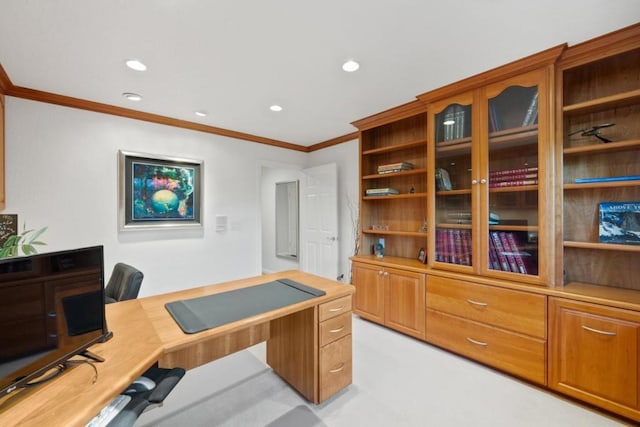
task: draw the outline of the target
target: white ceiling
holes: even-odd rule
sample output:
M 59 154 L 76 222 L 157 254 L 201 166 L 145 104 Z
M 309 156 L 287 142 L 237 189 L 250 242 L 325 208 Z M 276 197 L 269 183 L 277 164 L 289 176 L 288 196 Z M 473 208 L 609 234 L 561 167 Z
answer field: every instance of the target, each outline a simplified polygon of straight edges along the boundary
M 350 122 L 416 99 L 416 95 L 562 43 L 574 44 L 640 21 L 640 0 L 323 0 L 0 0 L 0 62 L 14 85 L 144 111 L 306 146 L 354 132 Z M 142 73 L 127 69 L 123 61 L 135 57 L 147 64 L 148 70 Z M 349 74 L 341 71 L 341 64 L 352 57 L 362 63 L 359 71 Z M 127 101 L 120 94 L 133 91 L 145 97 L 139 104 Z M 284 111 L 275 114 L 267 108 L 273 104 L 283 105 Z M 194 110 L 207 110 L 207 118 L 196 118 Z

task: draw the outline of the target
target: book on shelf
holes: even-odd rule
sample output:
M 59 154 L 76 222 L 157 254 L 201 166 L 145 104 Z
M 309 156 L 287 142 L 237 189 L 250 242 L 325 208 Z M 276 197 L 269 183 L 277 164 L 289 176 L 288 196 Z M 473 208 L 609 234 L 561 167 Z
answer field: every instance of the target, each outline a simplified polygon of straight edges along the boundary
M 630 202 L 604 202 L 599 204 L 599 242 L 604 243 L 631 244 L 637 245 L 640 244 L 640 201 L 632 201 Z
M 397 163 L 379 165 L 377 169 L 378 173 L 380 174 L 396 172 L 406 170 L 410 170 L 414 168 L 413 164 L 406 162 L 399 162 Z
M 512 187 L 517 186 L 534 185 L 538 185 L 538 179 L 515 179 L 517 180 L 505 181 L 498 181 L 498 182 L 490 180 L 489 184 L 489 188 L 493 188 Z
M 436 229 L 436 261 L 460 265 L 471 266 L 471 231 L 462 229 Z
M 523 249 L 522 241 L 517 232 L 491 231 L 489 242 L 489 267 L 494 270 L 524 274 L 537 274 L 537 266 L 531 253 Z
M 464 106 L 456 104 L 448 107 L 442 114 L 442 122 L 439 124 L 436 135 L 436 145 L 442 142 L 455 140 L 463 138 L 470 133 L 470 117 L 468 117 L 468 112 L 471 112 L 469 106 Z
M 448 211 L 446 214 L 446 222 L 452 224 L 470 224 L 472 221 L 472 213 L 469 211 Z
M 574 180 L 575 183 L 591 183 L 610 182 L 629 181 L 636 180 L 640 180 L 640 175 L 628 175 L 624 176 L 603 177 L 583 178 L 579 178 Z
M 514 168 L 499 170 L 494 170 L 489 172 L 489 178 L 498 178 L 504 176 L 509 176 L 524 177 L 528 175 L 535 174 L 537 177 L 538 169 L 537 165 L 530 167 Z
M 446 169 L 442 168 L 436 168 L 435 174 L 436 186 L 438 191 L 449 191 L 453 189 L 452 183 L 451 182 L 449 173 Z
M 370 189 L 366 189 L 365 192 L 366 196 L 373 196 L 392 195 L 396 195 L 400 193 L 397 189 L 389 188 L 372 188 Z
M 489 171 L 489 188 L 518 186 L 529 185 L 534 185 L 538 184 L 538 167 L 528 167 L 524 168 L 518 168 Z
M 522 127 L 533 125 L 537 121 L 538 111 L 538 91 L 536 91 L 532 98 L 522 123 Z

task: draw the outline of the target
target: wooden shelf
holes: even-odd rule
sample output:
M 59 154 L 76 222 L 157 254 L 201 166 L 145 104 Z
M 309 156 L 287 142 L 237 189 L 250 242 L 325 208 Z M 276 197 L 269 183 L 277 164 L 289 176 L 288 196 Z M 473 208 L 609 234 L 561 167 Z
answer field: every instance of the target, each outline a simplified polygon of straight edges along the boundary
M 595 153 L 620 151 L 636 149 L 640 147 L 640 139 L 633 139 L 630 140 L 606 143 L 588 145 L 576 147 L 569 147 L 564 149 L 563 152 L 565 156 Z
M 386 235 L 407 236 L 418 237 L 422 237 L 427 238 L 427 232 L 411 231 L 406 231 L 388 230 L 370 229 L 366 229 L 361 231 L 365 234 Z
M 562 111 L 567 115 L 572 115 L 591 112 L 608 109 L 618 106 L 628 105 L 632 103 L 640 101 L 640 89 L 630 91 L 621 93 L 578 103 L 564 106 Z
M 510 143 L 527 144 L 537 143 L 538 129 L 538 125 L 528 126 L 508 129 L 489 133 L 489 142 L 492 146 L 496 144 Z
M 466 195 L 470 195 L 471 193 L 471 189 L 460 189 L 462 190 L 457 190 L 437 191 L 436 194 L 438 196 L 447 196 Z
M 515 225 L 502 225 L 499 224 L 495 225 L 490 225 L 488 230 L 503 231 L 515 231 L 534 232 L 538 232 L 538 226 Z
M 363 180 L 377 179 L 381 179 L 400 176 L 404 176 L 422 174 L 427 174 L 427 168 L 418 168 L 414 169 L 396 172 L 379 174 L 375 174 L 367 175 L 362 177 Z
M 564 241 L 564 248 L 570 248 L 587 249 L 609 251 L 636 252 L 640 253 L 640 245 L 613 244 L 609 243 L 594 243 L 590 242 L 568 241 Z
M 472 228 L 472 224 L 468 224 L 448 223 L 437 223 L 436 228 L 458 229 L 470 229 Z
M 390 200 L 407 199 L 422 198 L 426 198 L 427 193 L 423 192 L 424 193 L 413 193 L 393 195 L 377 196 L 363 196 L 361 200 Z
M 426 148 L 426 139 L 421 139 L 421 140 L 404 143 L 397 144 L 373 149 L 365 150 L 362 153 L 363 156 L 370 155 L 374 155 L 381 154 L 403 150 L 413 149 L 419 147 Z
M 579 184 L 575 183 L 570 183 L 564 184 L 564 189 L 567 190 L 585 189 L 606 188 L 612 188 L 631 187 L 640 185 L 640 180 L 632 180 L 628 181 L 617 181 L 605 182 L 583 183 Z
M 521 185 L 519 186 L 503 187 L 499 187 L 489 188 L 490 193 L 513 192 L 538 191 L 538 185 Z

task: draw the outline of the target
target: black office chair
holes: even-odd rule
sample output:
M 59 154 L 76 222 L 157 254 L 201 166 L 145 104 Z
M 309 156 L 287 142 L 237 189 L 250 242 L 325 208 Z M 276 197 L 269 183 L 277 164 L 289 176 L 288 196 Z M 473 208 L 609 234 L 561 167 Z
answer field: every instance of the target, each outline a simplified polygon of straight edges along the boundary
M 124 263 L 117 263 L 114 267 L 110 278 L 105 288 L 105 302 L 110 303 L 137 298 L 144 276 L 142 272 L 134 267 Z

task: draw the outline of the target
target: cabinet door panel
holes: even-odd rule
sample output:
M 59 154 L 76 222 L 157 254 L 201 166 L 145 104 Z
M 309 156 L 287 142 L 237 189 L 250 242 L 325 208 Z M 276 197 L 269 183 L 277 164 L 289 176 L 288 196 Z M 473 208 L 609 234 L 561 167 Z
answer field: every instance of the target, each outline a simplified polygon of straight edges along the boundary
M 356 287 L 356 292 L 354 298 L 354 312 L 363 317 L 377 322 L 383 324 L 384 322 L 384 287 L 382 279 L 382 269 L 377 267 L 358 263 L 353 263 L 353 282 Z
M 385 321 L 388 326 L 407 334 L 423 339 L 425 327 L 425 274 L 407 272 L 391 269 L 385 269 L 386 289 L 385 309 L 386 307 Z
M 551 327 L 550 354 L 551 367 L 550 374 L 550 386 L 555 389 L 614 410 L 622 406 L 638 409 L 639 390 L 638 348 L 640 337 L 640 317 L 637 313 L 585 303 L 581 303 L 557 298 L 550 298 Z

